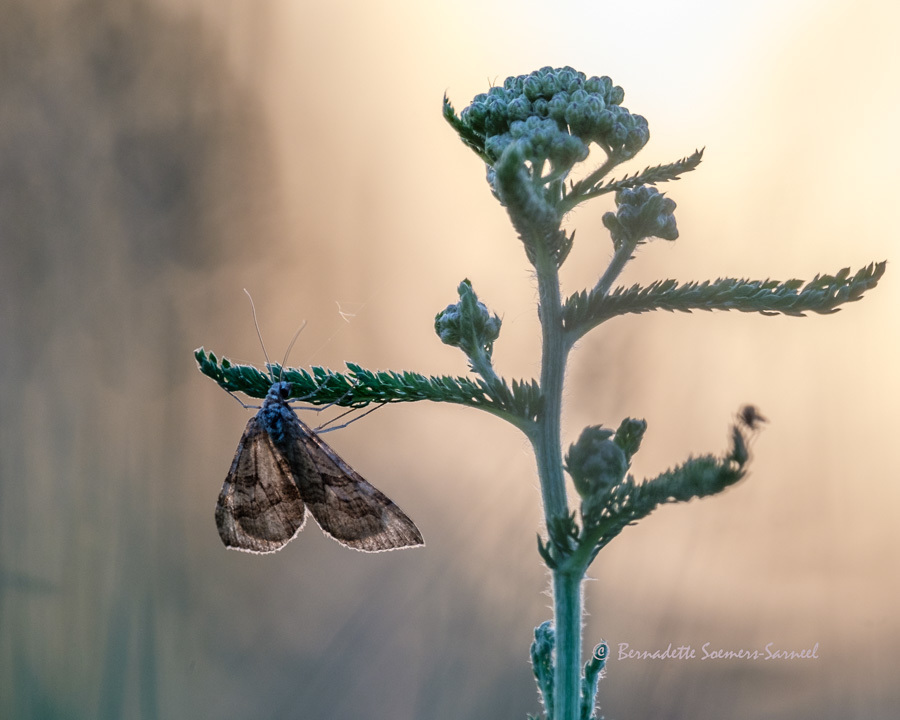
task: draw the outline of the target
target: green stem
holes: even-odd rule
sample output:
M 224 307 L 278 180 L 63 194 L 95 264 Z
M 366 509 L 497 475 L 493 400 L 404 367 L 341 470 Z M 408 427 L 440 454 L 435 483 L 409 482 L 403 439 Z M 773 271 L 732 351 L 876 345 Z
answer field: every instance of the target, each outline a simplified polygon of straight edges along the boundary
M 618 277 L 626 265 L 632 258 L 637 246 L 636 242 L 624 242 L 615 252 L 613 257 L 605 272 L 592 290 L 591 295 L 597 297 L 605 297 L 609 292 L 613 283 Z M 593 324 L 584 324 L 578 327 L 569 327 L 564 339 L 567 350 L 571 348 L 580 338 L 599 323 Z
M 554 260 L 546 250 L 546 244 L 540 241 L 534 244 L 537 249 L 535 266 L 538 280 L 543 343 L 542 348 L 541 387 L 543 407 L 532 436 L 540 480 L 547 526 L 551 528 L 553 519 L 568 516 L 568 507 L 562 463 L 561 440 L 561 402 L 568 347 L 564 341 L 558 269 Z M 578 720 L 580 711 L 581 659 L 581 584 L 584 573 L 559 570 L 553 572 L 554 624 L 555 634 L 554 701 L 554 720 Z
M 622 271 L 627 263 L 632 257 L 638 243 L 625 241 L 615 252 L 613 258 L 603 275 L 597 283 L 592 291 L 593 294 L 602 296 L 608 293 L 613 283 Z
M 553 582 L 555 641 L 554 695 L 555 703 L 553 720 L 579 720 L 581 699 L 581 631 L 582 601 L 581 586 L 583 575 L 554 571 Z
M 541 485 L 543 503 L 548 526 L 551 519 L 568 515 L 568 508 L 562 462 L 560 430 L 562 393 L 567 351 L 563 337 L 558 269 L 553 259 L 546 250 L 544 243 L 539 241 L 536 245 L 537 255 L 535 264 L 539 288 L 540 316 L 542 327 L 542 360 L 540 385 L 543 407 L 536 424 L 532 440 L 536 456 Z

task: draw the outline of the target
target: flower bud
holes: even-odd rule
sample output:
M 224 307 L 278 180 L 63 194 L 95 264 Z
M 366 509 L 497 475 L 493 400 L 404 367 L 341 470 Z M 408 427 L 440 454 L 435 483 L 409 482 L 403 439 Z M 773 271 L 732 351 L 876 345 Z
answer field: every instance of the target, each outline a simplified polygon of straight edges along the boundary
M 572 444 L 566 457 L 566 469 L 572 478 L 577 492 L 585 499 L 605 494 L 623 479 L 628 468 L 628 460 L 624 451 L 612 440 L 613 432 L 600 426 L 590 426 L 585 428 L 576 443 Z
M 435 318 L 435 330 L 443 343 L 462 349 L 470 357 L 484 353 L 490 359 L 493 343 L 499 335 L 502 320 L 496 315 L 492 314 L 484 304 L 479 302 L 470 282 L 467 278 L 458 287 L 460 301 L 452 305 L 448 305 L 446 309 L 438 313 Z
M 634 454 L 639 450 L 643 436 L 647 428 L 647 423 L 644 419 L 639 420 L 631 418 L 625 418 L 616 431 L 614 441 L 624 452 L 629 463 Z

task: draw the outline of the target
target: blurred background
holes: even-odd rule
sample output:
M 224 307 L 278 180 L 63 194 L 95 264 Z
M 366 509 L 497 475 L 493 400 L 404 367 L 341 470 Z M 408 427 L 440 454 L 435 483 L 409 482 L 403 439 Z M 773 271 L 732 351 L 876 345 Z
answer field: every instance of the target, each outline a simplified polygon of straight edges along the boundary
M 416 520 L 427 548 L 379 555 L 356 554 L 327 539 L 312 524 L 282 552 L 264 557 L 225 551 L 212 522 L 215 501 L 249 413 L 197 371 L 191 352 L 199 346 L 257 366 L 263 361 L 243 287 L 252 292 L 269 353 L 279 359 L 299 324 L 308 321 L 289 363 L 463 374 L 464 356 L 438 342 L 431 324 L 464 277 L 505 321 L 494 359 L 506 378 L 538 373 L 536 289 L 519 242 L 484 181 L 484 168 L 440 118 L 442 92 L 460 109 L 492 83 L 551 64 L 609 76 L 626 90 L 625 106 L 649 119 L 652 142 L 619 175 L 707 149 L 700 169 L 661 189 L 678 202 L 679 241 L 646 245 L 621 282 L 730 276 L 801 278 L 896 257 L 894 169 L 900 161 L 896 2 L 796 0 L 752 2 L 506 2 L 163 0 L 0 0 L 0 718 L 521 718 L 539 708 L 527 654 L 534 626 L 550 617 L 547 576 L 534 549 L 542 511 L 528 443 L 513 429 L 475 410 L 424 403 L 388 407 L 326 440 Z M 696 453 L 724 451 L 729 423 L 741 403 L 755 403 L 771 421 L 755 442 L 751 478 L 720 497 L 658 511 L 601 553 L 586 589 L 586 651 L 604 637 L 614 650 L 599 697 L 606 718 L 894 718 L 900 701 L 893 654 L 900 643 L 898 604 L 900 461 L 894 451 L 900 357 L 897 270 L 890 264 L 882 286 L 836 315 L 803 319 L 736 314 L 652 315 L 614 319 L 586 339 L 572 356 L 565 413 L 566 444 L 588 423 L 615 426 L 625 416 L 644 417 L 650 425 L 633 473 L 648 478 Z M 601 219 L 609 198 L 570 216 L 578 241 L 563 274 L 567 293 L 593 284 L 612 253 Z M 646 651 L 687 644 L 729 650 L 819 648 L 817 661 L 616 660 L 618 642 Z

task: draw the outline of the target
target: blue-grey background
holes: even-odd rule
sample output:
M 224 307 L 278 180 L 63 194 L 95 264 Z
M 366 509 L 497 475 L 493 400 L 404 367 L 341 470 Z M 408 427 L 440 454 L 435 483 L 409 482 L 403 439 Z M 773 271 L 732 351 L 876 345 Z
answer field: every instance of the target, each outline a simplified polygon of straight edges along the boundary
M 664 189 L 677 201 L 681 240 L 644 247 L 622 282 L 735 276 L 798 278 L 896 256 L 898 10 L 892 3 L 796 0 L 736 4 L 709 2 L 392 2 L 0 0 L 0 718 L 42 718 L 520 718 L 539 709 L 527 657 L 532 628 L 550 615 L 546 575 L 534 550 L 542 512 L 528 444 L 513 429 L 473 410 L 425 404 L 389 407 L 327 439 L 344 457 L 416 519 L 429 545 L 421 550 L 367 556 L 339 547 L 311 525 L 283 552 L 265 558 L 224 551 L 213 526 L 213 505 L 249 413 L 196 371 L 191 353 L 199 344 L 239 361 L 263 362 L 243 288 L 253 292 L 270 355 L 280 356 L 301 321 L 308 321 L 290 363 L 463 374 L 463 356 L 437 341 L 430 324 L 465 276 L 504 322 L 495 362 L 508 378 L 537 374 L 535 288 L 518 241 L 483 181 L 483 167 L 442 121 L 439 102 L 445 89 L 459 109 L 491 83 L 553 63 L 609 76 L 626 89 L 625 106 L 648 117 L 653 140 L 628 171 L 708 148 L 700 170 Z M 719 498 L 659 511 L 601 553 L 586 589 L 586 644 L 608 639 L 614 654 L 599 697 L 606 718 L 894 718 L 900 699 L 895 678 L 900 547 L 897 526 L 898 287 L 891 264 L 882 287 L 834 317 L 799 319 L 704 314 L 617 319 L 584 341 L 571 360 L 565 422 L 567 442 L 588 422 L 615 426 L 627 414 L 651 424 L 634 474 L 650 477 L 692 453 L 722 450 L 733 411 L 755 402 L 772 421 L 755 442 L 752 478 Z M 820 647 L 815 662 L 618 661 L 621 642 L 649 651 L 686 644 L 731 649 Z M 593 284 L 611 253 L 600 203 L 569 218 L 578 242 L 563 276 L 568 292 Z

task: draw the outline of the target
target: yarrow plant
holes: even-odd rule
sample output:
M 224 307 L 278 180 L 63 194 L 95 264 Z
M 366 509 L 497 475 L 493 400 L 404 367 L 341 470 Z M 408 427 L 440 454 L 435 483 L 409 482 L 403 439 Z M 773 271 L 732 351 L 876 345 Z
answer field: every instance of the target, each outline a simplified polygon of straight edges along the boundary
M 573 345 L 592 329 L 614 316 L 660 310 L 726 310 L 802 316 L 807 312 L 830 314 L 875 286 L 885 271 L 885 262 L 871 264 L 853 273 L 846 268 L 833 275 L 817 275 L 808 282 L 724 278 L 701 282 L 656 281 L 646 286 L 612 287 L 640 246 L 654 239 L 677 240 L 676 204 L 654 186 L 676 180 L 699 165 L 703 151 L 617 179 L 609 179 L 612 169 L 636 155 L 650 139 L 647 120 L 623 107 L 624 92 L 607 77 L 589 77 L 571 68 L 547 68 L 512 78 L 478 96 L 458 115 L 445 96 L 442 113 L 464 143 L 485 163 L 490 190 L 506 209 L 537 279 L 542 337 L 540 378 L 508 382 L 494 370 L 491 351 L 501 332 L 501 319 L 481 302 L 467 279 L 456 288 L 460 300 L 438 313 L 433 326 L 441 341 L 464 352 L 473 374 L 463 377 L 431 377 L 409 372 L 374 372 L 349 362 L 345 373 L 314 367 L 309 371 L 267 364 L 266 372 L 220 359 L 200 348 L 194 353 L 201 371 L 227 390 L 265 398 L 275 376 L 291 386 L 290 396 L 312 403 L 361 407 L 370 403 L 432 401 L 456 403 L 482 409 L 512 423 L 524 433 L 535 450 L 547 533 L 538 535 L 538 552 L 552 574 L 553 618 L 535 629 L 530 655 L 546 720 L 585 720 L 596 717 L 596 694 L 608 651 L 602 640 L 582 666 L 582 586 L 588 569 L 598 552 L 623 530 L 661 505 L 713 495 L 738 482 L 747 473 L 749 435 L 764 418 L 751 406 L 744 407 L 730 431 L 728 448 L 720 455 L 693 457 L 654 478 L 638 481 L 628 473 L 648 426 L 645 421 L 625 417 L 615 430 L 599 425 L 586 427 L 563 455 L 560 421 L 566 362 Z M 562 229 L 564 216 L 580 204 L 604 195 L 614 195 L 616 210 L 602 217 L 611 238 L 612 259 L 593 287 L 562 297 L 558 271 L 573 249 L 574 233 Z M 603 156 L 576 181 L 572 171 L 590 159 L 596 146 Z M 566 495 L 566 472 L 578 496 L 574 506 Z

